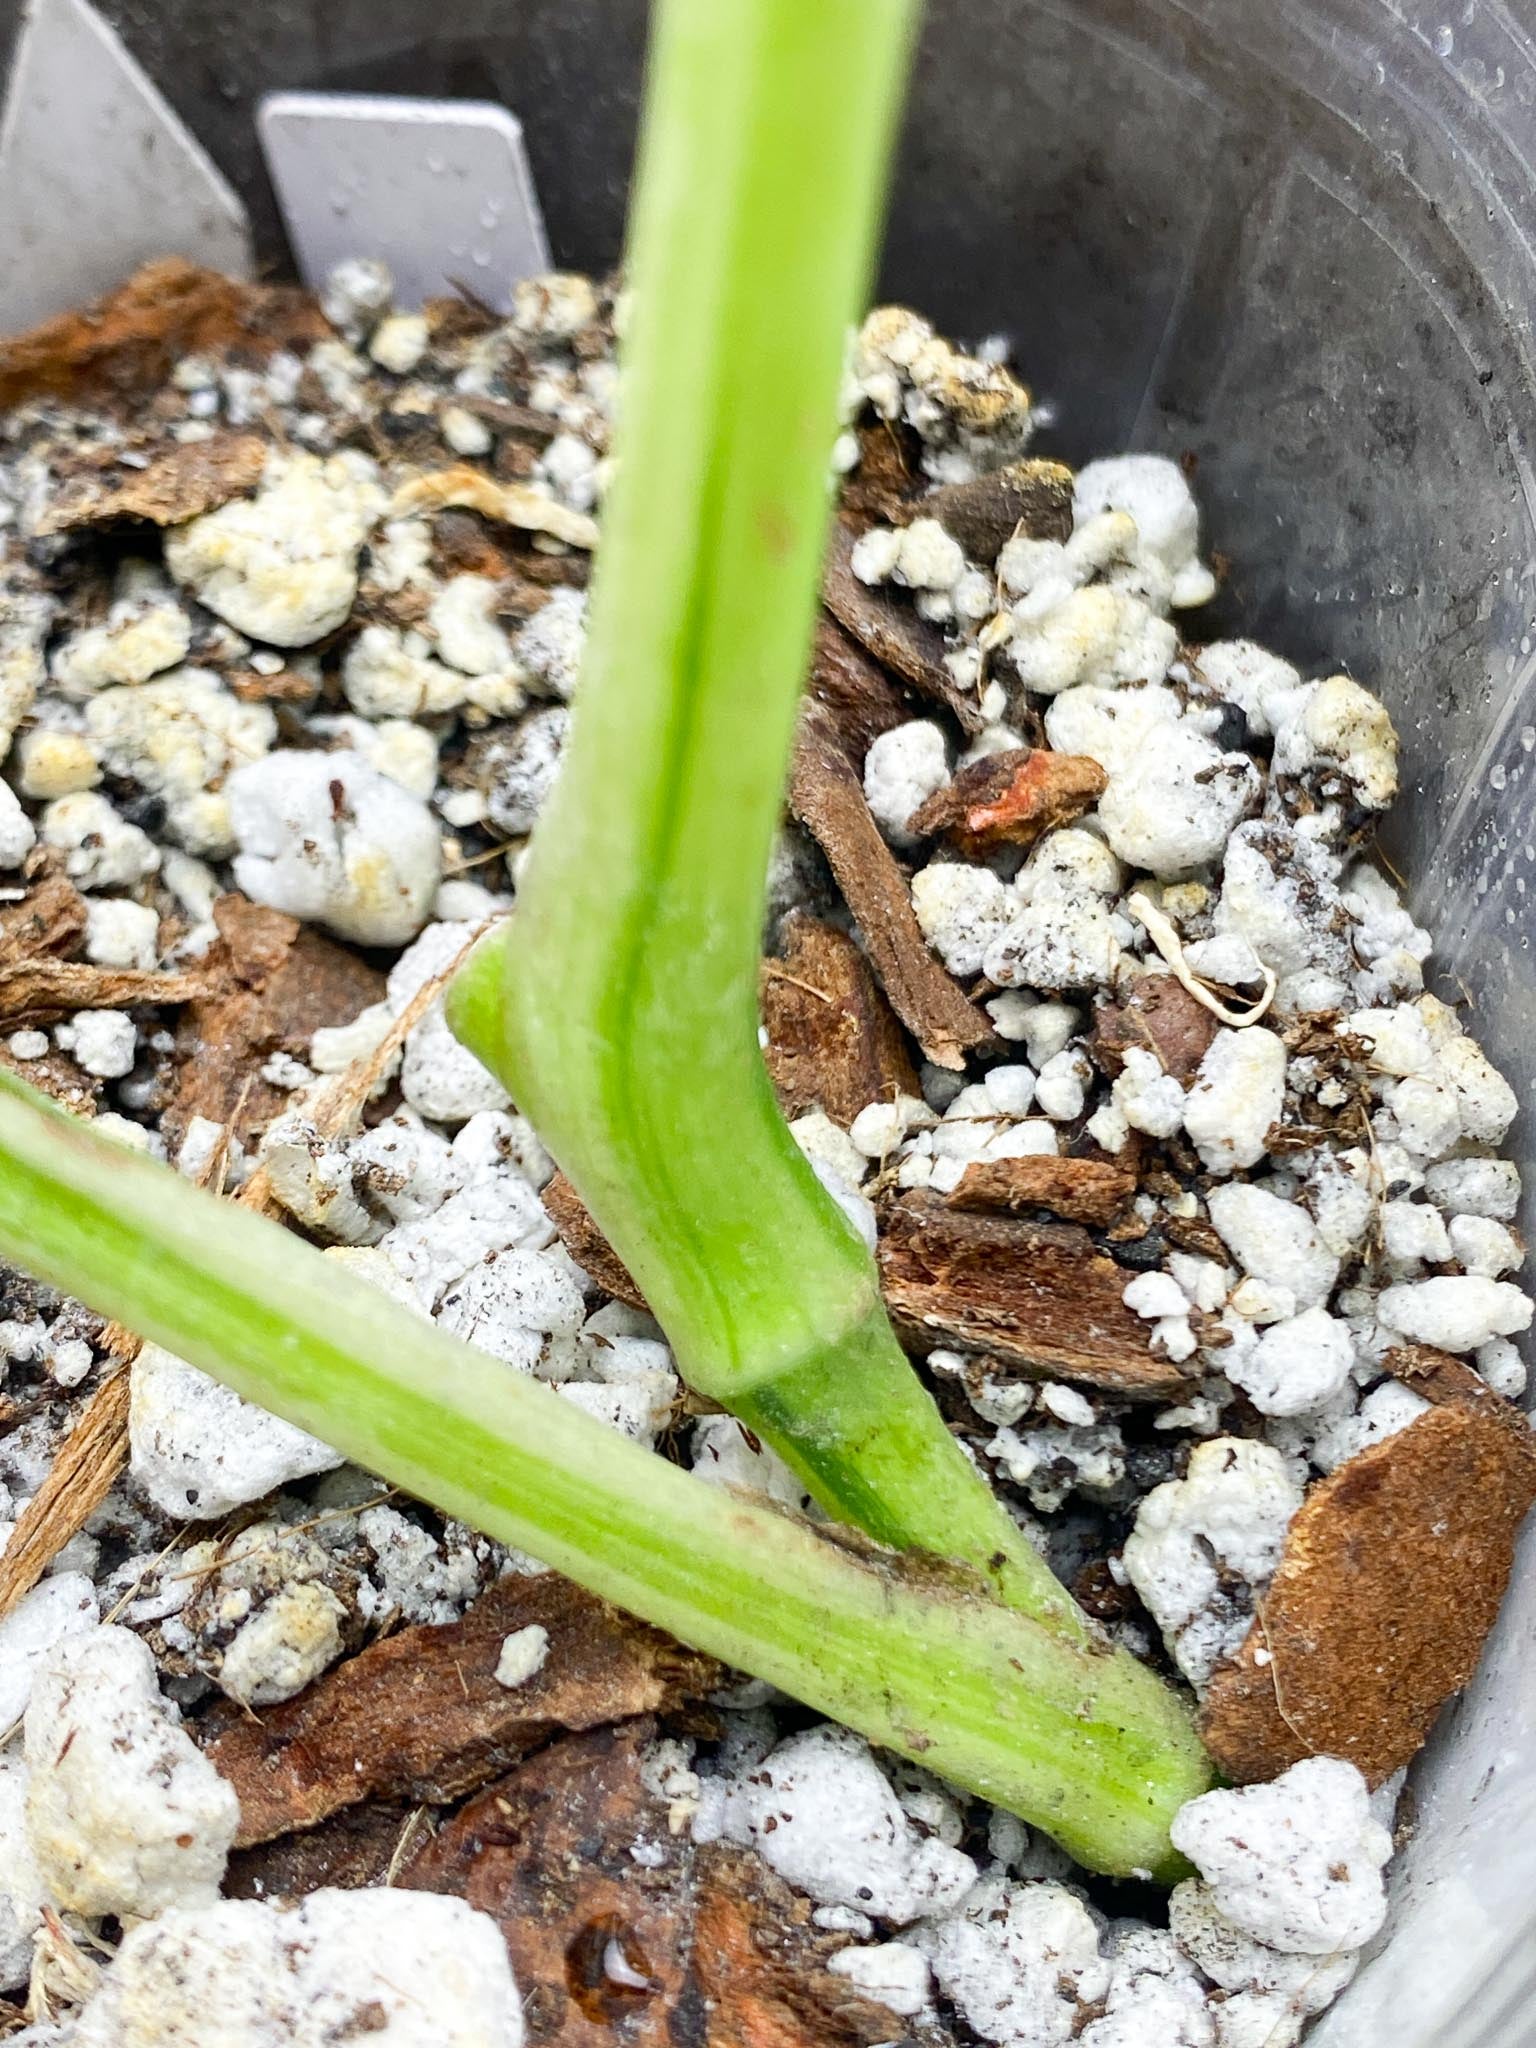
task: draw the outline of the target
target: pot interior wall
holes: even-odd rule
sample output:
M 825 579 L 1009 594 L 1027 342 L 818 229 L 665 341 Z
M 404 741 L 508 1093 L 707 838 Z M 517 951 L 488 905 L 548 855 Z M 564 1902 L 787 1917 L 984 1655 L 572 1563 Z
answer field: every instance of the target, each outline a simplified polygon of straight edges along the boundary
M 1387 699 L 1405 739 L 1406 791 L 1388 847 L 1441 941 L 1442 992 L 1471 1005 L 1470 1025 L 1526 1098 L 1536 1077 L 1536 1013 L 1527 889 L 1536 879 L 1536 589 L 1531 470 L 1533 253 L 1526 227 L 1536 135 L 1536 9 L 1529 0 L 1468 0 L 1441 14 L 1398 0 L 933 0 L 891 224 L 884 287 L 962 335 L 1007 330 L 1025 371 L 1057 416 L 1048 443 L 1072 459 L 1125 446 L 1163 450 L 1195 461 L 1211 544 L 1233 562 L 1219 625 L 1262 638 L 1307 667 L 1347 667 Z M 234 13 L 210 0 L 106 0 L 104 9 L 249 200 L 269 258 L 283 254 L 249 119 L 255 95 L 277 86 L 457 93 L 502 99 L 522 115 L 558 261 L 599 268 L 617 256 L 645 23 L 642 0 L 463 0 L 441 31 L 423 0 L 273 0 Z M 1531 1549 L 1478 1685 L 1448 1718 L 1416 1778 L 1421 1824 L 1399 1870 L 1395 1932 L 1316 2037 L 1330 2048 L 1470 2042 L 1513 2047 L 1530 1974 L 1521 1954 L 1536 1907 L 1536 1713 L 1530 1705 L 1536 1602 Z M 1530 1164 L 1532 1117 L 1523 1113 L 1514 1137 Z

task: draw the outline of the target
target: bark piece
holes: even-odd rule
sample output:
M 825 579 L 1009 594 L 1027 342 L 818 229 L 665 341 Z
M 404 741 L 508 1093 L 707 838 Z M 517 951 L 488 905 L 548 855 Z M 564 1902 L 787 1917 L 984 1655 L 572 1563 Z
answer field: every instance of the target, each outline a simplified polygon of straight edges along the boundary
M 869 960 L 895 1012 L 933 1063 L 957 1071 L 963 1069 L 967 1054 L 994 1041 L 991 1026 L 984 1013 L 967 998 L 927 946 L 913 912 L 907 882 L 868 810 L 859 776 L 844 753 L 827 709 L 812 702 L 806 707 L 791 772 L 789 800 L 792 811 L 821 846 L 865 939 Z
M 522 1996 L 530 2043 L 572 2048 L 672 2048 L 674 2017 L 693 2001 L 689 1996 L 692 1905 L 687 1838 L 669 1843 L 666 1803 L 644 1788 L 640 1766 L 656 1725 L 643 1718 L 556 1741 L 470 1802 L 404 1866 L 400 1880 L 408 1888 L 453 1894 L 492 1916 L 502 1931 Z M 650 1869 L 636 1862 L 630 1852 L 644 1843 L 664 1860 Z
M 127 1458 L 130 1381 L 126 1369 L 113 1370 L 95 1391 L 54 1458 L 40 1487 L 22 1510 L 0 1559 L 0 1617 L 7 1615 L 36 1584 L 56 1555 L 83 1527 L 110 1490 Z
M 308 1826 L 371 1798 L 444 1803 L 473 1790 L 563 1730 L 583 1730 L 675 1704 L 718 1684 L 719 1666 L 553 1574 L 502 1579 L 455 1624 L 407 1628 L 333 1669 L 302 1694 L 259 1718 L 217 1706 L 202 1723 L 212 1760 L 240 1797 L 242 1816 L 238 1845 L 245 1846 Z M 493 1676 L 506 1635 L 535 1623 L 548 1631 L 549 1645 L 544 1667 L 523 1685 L 509 1690 Z
M 834 525 L 824 572 L 823 600 L 831 614 L 868 653 L 925 697 L 947 709 L 967 733 L 976 733 L 985 724 L 977 697 L 961 689 L 942 660 L 947 646 L 941 628 L 919 617 L 908 599 L 881 587 L 866 586 L 852 571 L 851 555 L 860 530 L 843 516 Z
M 224 433 L 204 442 L 172 443 L 151 455 L 146 467 L 129 467 L 118 448 L 92 452 L 60 477 L 51 500 L 35 526 L 41 535 L 141 521 L 161 528 L 188 520 L 253 490 L 260 480 L 271 445 L 257 435 Z
M 411 1825 L 421 1809 L 369 1803 L 337 1814 L 314 1829 L 234 1852 L 221 1889 L 224 1896 L 261 1899 L 302 1897 L 322 1887 L 361 1888 L 385 1884 L 404 1840 L 407 1855 L 431 1835 L 426 1815 Z
M 1041 1208 L 1069 1221 L 1106 1229 L 1118 1221 L 1137 1191 L 1137 1176 L 1123 1167 L 1096 1160 L 1053 1156 L 1037 1156 L 974 1162 L 968 1165 L 948 1201 L 957 1209 L 1016 1211 Z
M 817 1106 L 845 1128 L 870 1102 L 894 1100 L 898 1094 L 918 1095 L 919 1085 L 903 1033 L 857 945 L 847 935 L 798 911 L 784 921 L 782 957 L 763 961 L 761 993 L 763 1019 L 768 1035 L 765 1059 L 784 1114 L 792 1119 Z
M 718 1843 L 696 1850 L 686 1836 L 669 1838 L 666 1806 L 643 1786 L 640 1765 L 655 1724 L 640 1720 L 558 1741 L 467 1805 L 405 1866 L 400 1881 L 409 1888 L 451 1893 L 492 1916 L 502 1930 L 520 1989 L 531 2048 L 865 2048 L 908 2035 L 910 2029 L 825 1966 L 842 1941 L 813 1927 L 810 1902 L 790 1891 L 754 1853 Z M 644 1846 L 644 1864 L 630 1852 Z
M 1088 1043 L 1091 1054 L 1104 1072 L 1114 1078 L 1123 1070 L 1125 1050 L 1138 1046 L 1154 1051 L 1165 1071 L 1187 1085 L 1193 1078 L 1218 1029 L 1216 1019 L 1172 975 L 1142 975 L 1123 999 L 1098 1008 Z
M 24 1061 L 15 1056 L 4 1041 L 0 1039 L 0 1070 L 24 1081 L 73 1114 L 87 1117 L 94 1114 L 105 1084 L 101 1079 L 88 1074 L 67 1054 L 55 1048 L 38 1059 Z
M 1407 1763 L 1422 1745 L 1443 1702 L 1469 1681 L 1507 1585 L 1518 1527 L 1536 1496 L 1536 1465 L 1529 1428 L 1460 1401 L 1430 1409 L 1405 1429 L 1359 1453 L 1311 1490 L 1291 1525 L 1278 1571 L 1240 1653 L 1217 1670 L 1205 1700 L 1201 1735 L 1222 1768 L 1237 1783 L 1270 1779 L 1307 1755 L 1325 1753 L 1354 1762 L 1373 1786 Z
M 1225 1244 L 1208 1220 L 1200 1217 L 1181 1218 L 1165 1210 L 1158 1220 L 1158 1227 L 1162 1235 L 1173 1248 L 1211 1259 L 1219 1265 L 1226 1266 L 1232 1257 Z
M 1074 1224 L 1052 1224 L 953 1209 L 931 1193 L 915 1190 L 890 1207 L 878 1254 L 886 1305 L 905 1343 L 922 1353 L 938 1345 L 982 1352 L 1025 1378 L 1065 1380 L 1140 1400 L 1164 1399 L 1186 1388 L 1186 1376 L 1177 1364 L 1150 1351 L 1148 1328 L 1121 1299 L 1131 1274 L 1096 1249 L 1086 1231 Z
M 912 502 L 926 483 L 921 471 L 921 443 L 914 430 L 903 421 L 874 419 L 854 429 L 859 446 L 859 461 L 843 480 L 839 496 L 839 513 L 861 531 L 871 524 L 903 524 L 912 514 Z
M 1108 776 L 1097 760 L 1043 749 L 1021 748 L 995 754 L 961 768 L 951 782 L 920 805 L 908 822 L 909 831 L 923 836 L 944 833 L 967 858 L 977 858 L 1003 845 L 1029 848 L 1048 831 L 1074 821 L 1094 805 L 1107 786 Z
M 558 1171 L 541 1192 L 542 1203 L 570 1255 L 604 1290 L 633 1307 L 648 1312 L 648 1304 L 633 1277 L 597 1225 L 569 1179 Z
M 0 968 L 0 1028 L 10 1030 L 71 1015 L 77 1010 L 182 1005 L 209 996 L 217 984 L 214 973 L 206 967 L 167 972 L 106 967 L 84 962 L 41 958 Z
M 1386 1371 L 1432 1404 L 1470 1406 L 1511 1432 L 1515 1446 L 1527 1456 L 1536 1459 L 1536 1435 L 1527 1416 L 1516 1405 L 1495 1391 L 1464 1359 L 1426 1344 L 1405 1344 L 1384 1353 L 1381 1362 Z
M 144 265 L 114 291 L 85 308 L 70 311 L 21 334 L 0 340 L 0 407 L 11 407 L 42 394 L 128 403 L 148 397 L 165 382 L 180 356 L 203 351 L 248 364 L 262 363 L 280 348 L 302 353 L 331 332 L 311 296 L 295 288 L 247 285 L 174 256 Z
M 809 695 L 828 709 L 848 755 L 862 776 L 863 760 L 874 738 L 911 718 L 914 712 L 899 689 L 854 639 L 825 612 L 818 619 L 808 682 Z
M 962 546 L 970 560 L 991 566 L 1003 547 L 1019 530 L 1032 539 L 1066 542 L 1073 529 L 1073 473 L 1066 465 L 1046 459 L 1026 459 L 963 483 L 939 487 L 911 508 L 911 516 L 936 518 Z
M 695 1921 L 694 1973 L 708 2015 L 706 2048 L 874 2048 L 875 2043 L 897 2041 L 947 2042 L 950 2037 L 938 2028 L 900 2019 L 825 1966 L 842 1943 L 814 1928 L 811 1902 L 793 1891 L 755 1854 L 723 1844 L 712 1844 L 698 1851 L 699 1892 Z
M 46 872 L 20 902 L 0 906 L 0 972 L 44 957 L 72 959 L 84 941 L 88 918 L 86 900 L 65 876 Z
M 303 1058 L 315 1029 L 348 1023 L 384 994 L 384 977 L 356 953 L 289 917 L 232 893 L 217 900 L 213 914 L 221 936 L 204 963 L 210 982 L 185 1008 L 177 1029 L 175 1085 L 164 1115 L 168 1134 L 175 1143 L 195 1114 L 236 1125 L 243 1142 L 288 1106 L 288 1094 L 261 1078 L 260 1068 L 272 1053 L 281 1049 Z

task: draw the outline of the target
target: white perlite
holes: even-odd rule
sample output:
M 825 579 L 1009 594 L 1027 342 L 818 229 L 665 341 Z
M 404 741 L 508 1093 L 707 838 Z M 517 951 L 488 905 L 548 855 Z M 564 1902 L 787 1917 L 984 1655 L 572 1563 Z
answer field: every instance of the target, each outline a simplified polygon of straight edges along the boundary
M 0 1621 L 0 1738 L 15 1726 L 26 1710 L 36 1670 L 57 1644 L 97 1628 L 98 1602 L 91 1580 L 79 1571 L 60 1571 L 38 1582 Z
M 822 1726 L 790 1738 L 724 1789 L 715 1831 L 757 1851 L 779 1875 L 823 1905 L 844 1905 L 899 1925 L 952 1910 L 976 1881 L 976 1866 L 968 1856 L 915 1828 L 863 1739 L 845 1729 Z
M 979 2036 L 1008 2048 L 1063 2048 L 1076 2034 L 1081 2006 L 1101 1999 L 1111 1984 L 1111 1965 L 1100 1953 L 1098 1926 L 1079 1897 L 1055 1882 L 1013 1885 L 991 1876 L 973 1891 L 960 1911 L 921 1937 L 940 1987 Z
M 527 1683 L 542 1669 L 548 1657 L 549 1645 L 548 1631 L 540 1625 L 531 1624 L 508 1635 L 503 1641 L 494 1673 L 497 1682 L 508 1689 L 515 1689 Z
M 1298 1309 L 1324 1303 L 1338 1276 L 1339 1260 L 1323 1241 L 1304 1210 L 1259 1185 L 1250 1183 L 1229 1183 L 1212 1188 L 1207 1199 L 1211 1223 L 1245 1272 L 1274 1289 L 1284 1290 Z
M 1435 1277 L 1386 1288 L 1377 1301 L 1377 1316 L 1386 1327 L 1415 1341 L 1458 1353 L 1472 1351 L 1496 1338 L 1512 1336 L 1529 1328 L 1536 1305 L 1521 1289 L 1510 1283 L 1472 1275 Z
M 1259 1025 L 1236 1030 L 1220 1029 L 1205 1054 L 1184 1103 L 1183 1126 L 1208 1170 L 1224 1173 L 1256 1165 L 1265 1155 L 1267 1131 L 1280 1119 L 1283 1108 L 1287 1059 L 1284 1044 L 1275 1034 Z
M 336 1467 L 342 1455 L 286 1421 L 242 1400 L 235 1392 L 157 1345 L 145 1344 L 131 1367 L 130 1467 L 134 1480 L 164 1513 L 183 1518 L 211 1521 L 296 1479 Z
M 401 945 L 416 935 L 427 918 L 441 871 L 440 831 L 425 803 L 353 752 L 319 753 L 281 750 L 236 772 L 228 784 L 230 815 L 239 850 L 234 865 L 237 884 L 256 901 L 327 927 L 363 945 Z
M 1171 1827 L 1174 1845 L 1190 1859 L 1210 1887 L 1213 1907 L 1241 1932 L 1284 1953 L 1327 1957 L 1361 1947 L 1381 1927 L 1387 1908 L 1382 1870 L 1392 1853 L 1392 1835 L 1373 1817 L 1366 1782 L 1352 1763 L 1315 1756 L 1293 1766 L 1272 1783 L 1208 1793 L 1184 1806 Z
M 908 819 L 924 801 L 947 783 L 949 776 L 947 745 L 942 729 L 930 720 L 913 720 L 877 736 L 866 753 L 863 776 L 865 796 L 872 813 L 888 840 L 895 846 L 906 847 L 916 843 L 906 829 Z
M 231 502 L 166 533 L 166 565 L 208 608 L 242 632 L 281 647 L 297 647 L 316 641 L 346 621 L 357 592 L 357 554 L 384 502 L 372 461 L 353 451 L 324 460 L 307 454 L 269 456 L 261 488 L 253 498 Z
M 1349 1378 L 1356 1354 L 1347 1323 L 1316 1307 L 1268 1326 L 1251 1346 L 1235 1344 L 1222 1354 L 1223 1369 L 1231 1382 L 1246 1391 L 1260 1413 L 1277 1416 L 1299 1416 L 1323 1408 L 1341 1392 Z
M 193 1911 L 176 1911 L 129 1933 L 73 2035 L 71 2048 L 162 2048 L 172 2040 L 209 2048 L 328 2048 L 353 2039 L 380 2048 L 521 2048 L 524 2036 L 521 2002 L 501 1934 L 492 1920 L 458 1899 L 422 1892 L 374 1888 L 315 1891 L 293 1908 L 251 1900 L 225 1901 Z
M 32 1936 L 40 1924 L 47 1894 L 26 1830 L 26 1804 L 29 1776 L 23 1757 L 13 1753 L 0 1755 L 0 1992 L 9 1992 L 27 1983 L 33 1958 Z
M 29 1835 L 44 1883 L 61 1906 L 88 1915 L 153 1916 L 172 1906 L 199 1905 L 215 1898 L 239 1821 L 237 1797 L 178 1724 L 174 1707 L 159 1694 L 153 1653 L 132 1631 L 113 1624 L 55 1648 L 39 1669 L 26 1719 L 26 1756 L 31 1775 L 27 1804 Z
M 1181 1672 L 1198 1688 L 1205 1686 L 1221 1658 L 1239 1648 L 1251 1622 L 1253 1598 L 1266 1586 L 1278 1565 L 1288 1524 L 1301 1503 L 1301 1491 L 1280 1452 L 1261 1442 L 1223 1437 L 1195 1446 L 1185 1479 L 1165 1481 L 1142 1500 L 1124 1550 L 1124 1570 L 1158 1624 Z M 1235 1598 L 1229 1586 L 1233 1579 L 1244 1581 L 1249 1597 Z

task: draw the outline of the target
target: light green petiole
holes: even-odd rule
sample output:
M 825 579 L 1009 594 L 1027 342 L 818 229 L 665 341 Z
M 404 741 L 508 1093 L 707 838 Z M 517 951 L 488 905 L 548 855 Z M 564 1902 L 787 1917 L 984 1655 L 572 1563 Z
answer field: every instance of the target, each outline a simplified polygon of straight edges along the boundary
M 989 1602 L 969 1576 L 888 1555 L 860 1556 L 798 1523 L 696 1480 L 585 1415 L 548 1388 L 430 1327 L 280 1228 L 215 1198 L 58 1111 L 21 1083 L 0 1075 L 0 1254 L 200 1365 L 411 1493 L 548 1562 L 582 1584 L 1044 1828 L 1089 1867 L 1177 1876 L 1167 1826 L 1180 1804 L 1207 1788 L 1209 1765 L 1176 1701 L 1150 1672 L 1126 1658 L 1086 1659 L 1051 1628 Z
M 986 1572 L 1001 1595 L 1086 1640 L 1078 1613 L 956 1445 L 892 1336 L 869 1257 L 800 1154 L 774 1102 L 757 1043 L 757 982 L 764 890 L 818 588 L 840 376 L 849 331 L 863 301 L 915 9 L 905 0 L 661 0 L 629 253 L 631 313 L 623 349 L 618 475 L 610 494 L 572 739 L 506 928 L 467 964 L 449 1004 L 454 1029 L 509 1086 L 646 1292 L 691 1385 L 723 1403 L 778 1449 L 828 1511 L 893 1544 L 962 1559 Z

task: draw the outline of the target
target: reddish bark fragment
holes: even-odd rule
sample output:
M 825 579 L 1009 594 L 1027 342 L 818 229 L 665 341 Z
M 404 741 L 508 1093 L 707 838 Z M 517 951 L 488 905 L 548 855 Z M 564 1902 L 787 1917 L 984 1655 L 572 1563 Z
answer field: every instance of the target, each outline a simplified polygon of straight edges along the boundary
M 845 934 L 798 911 L 784 922 L 782 958 L 765 960 L 762 969 L 762 1016 L 768 1035 L 765 1060 L 785 1116 L 794 1118 L 817 1106 L 845 1128 L 870 1103 L 918 1093 L 918 1082 L 903 1033 L 857 945 Z
M 911 509 L 911 516 L 936 518 L 961 545 L 970 560 L 990 566 L 1010 538 L 1020 530 L 1029 538 L 1065 542 L 1072 532 L 1073 473 L 1065 464 L 1043 459 L 1026 459 L 968 481 L 934 489 Z
M 1536 1463 L 1528 1424 L 1457 1399 L 1423 1414 L 1407 1428 L 1357 1454 L 1311 1490 L 1291 1525 L 1279 1569 L 1241 1652 L 1217 1670 L 1205 1700 L 1201 1735 L 1222 1769 L 1237 1783 L 1271 1779 L 1305 1756 L 1322 1753 L 1353 1761 L 1374 1786 L 1408 1763 L 1423 1743 L 1443 1702 L 1469 1682 L 1507 1586 L 1516 1532 L 1536 1496 Z
M 521 1990 L 530 2043 L 574 2048 L 671 2048 L 673 2017 L 688 2003 L 692 1925 L 689 1843 L 669 1836 L 666 1806 L 641 1783 L 640 1764 L 656 1725 L 644 1718 L 556 1741 L 471 1801 L 405 1865 L 400 1881 L 409 1888 L 457 1895 L 498 1922 Z M 659 1864 L 638 1864 L 630 1852 L 641 1845 Z
M 255 489 L 261 478 L 271 444 L 257 435 L 223 434 L 201 443 L 171 444 L 156 451 L 142 468 L 125 464 L 122 449 L 94 451 L 76 463 L 61 478 L 35 530 L 42 535 L 139 521 L 162 527 L 188 520 Z
M 1074 821 L 1094 805 L 1107 786 L 1108 776 L 1091 757 L 1059 754 L 1046 749 L 1021 748 L 992 755 L 961 768 L 949 784 L 929 797 L 908 820 L 908 830 L 920 835 L 944 834 L 970 859 L 1005 845 L 1029 848 L 1048 831 Z
M 1213 1015 L 1172 976 L 1148 973 L 1138 979 L 1124 999 L 1099 1006 L 1088 1043 L 1089 1050 L 1103 1071 L 1114 1078 L 1123 1070 L 1125 1052 L 1132 1047 L 1151 1049 L 1165 1070 L 1186 1085 L 1192 1080 L 1219 1027 Z
M 86 900 L 63 874 L 44 872 L 21 901 L 0 906 L 0 970 L 37 961 L 41 955 L 63 960 L 75 957 L 83 943 L 88 919 Z
M 260 1068 L 279 1049 L 304 1058 L 315 1029 L 346 1024 L 384 995 L 384 977 L 358 954 L 288 916 L 231 893 L 217 900 L 213 914 L 221 936 L 204 961 L 206 987 L 186 1005 L 177 1030 L 175 1084 L 163 1117 L 169 1136 L 177 1142 L 193 1115 L 236 1124 L 236 1135 L 245 1142 L 288 1105 L 288 1094 L 261 1078 Z
M 648 1305 L 641 1290 L 590 1214 L 573 1185 L 563 1173 L 557 1172 L 541 1192 L 541 1201 L 570 1255 L 604 1290 L 633 1307 L 648 1312 Z
M 869 960 L 892 1006 L 930 1060 L 951 1070 L 962 1070 L 968 1053 L 994 1041 L 985 1013 L 967 999 L 926 945 L 914 914 L 906 879 L 873 821 L 858 776 L 841 745 L 827 710 L 813 702 L 806 706 L 791 773 L 789 806 L 823 849 L 865 939 Z
M 915 715 L 898 687 L 853 638 L 824 612 L 818 620 L 807 687 L 811 697 L 828 708 L 847 754 L 861 774 L 865 754 L 875 738 Z
M 114 291 L 83 309 L 70 311 L 16 336 L 0 339 L 0 407 L 12 407 L 41 394 L 128 404 L 146 398 L 164 384 L 178 359 L 190 353 L 215 353 L 235 362 L 261 364 L 279 349 L 304 350 L 331 333 L 311 296 L 295 288 L 248 285 L 173 256 L 145 264 Z
M 1086 1231 L 1076 1225 L 1044 1223 L 956 1210 L 929 1193 L 912 1192 L 890 1207 L 878 1254 L 886 1305 L 905 1344 L 923 1354 L 938 1345 L 985 1353 L 1002 1368 L 1031 1379 L 1062 1379 L 1136 1399 L 1165 1399 L 1184 1390 L 1187 1377 L 1178 1365 L 1151 1352 L 1147 1327 L 1121 1299 L 1131 1275 L 1095 1248 Z
M 823 600 L 834 617 L 870 655 L 924 696 L 950 712 L 968 734 L 979 731 L 984 722 L 977 697 L 960 688 L 943 661 L 946 645 L 942 629 L 918 616 L 909 596 L 864 584 L 853 572 L 850 557 L 860 529 L 843 516 L 834 525 L 824 575 Z
M 970 1163 L 948 1200 L 957 1209 L 1019 1211 L 1041 1207 L 1066 1220 L 1100 1228 L 1112 1226 L 1127 1208 L 1138 1187 L 1135 1174 L 1122 1167 L 1097 1160 L 1044 1155 Z
M 218 1705 L 201 1724 L 211 1758 L 241 1802 L 240 1847 L 314 1824 L 369 1799 L 445 1802 L 464 1795 L 564 1730 L 582 1730 L 669 1706 L 718 1684 L 719 1666 L 554 1575 L 502 1579 L 455 1624 L 406 1628 L 333 1669 L 299 1696 L 259 1716 Z M 506 1635 L 535 1623 L 550 1639 L 545 1665 L 521 1687 L 507 1688 L 494 1675 Z

